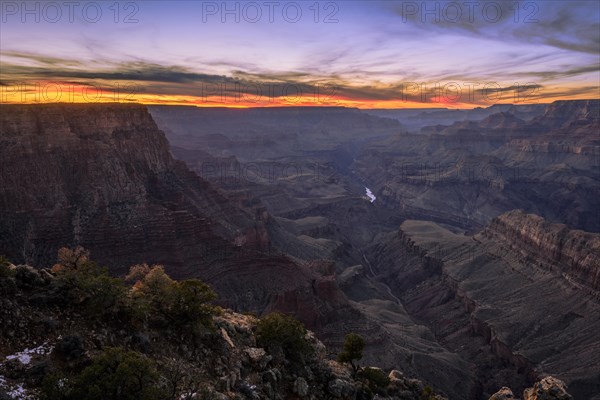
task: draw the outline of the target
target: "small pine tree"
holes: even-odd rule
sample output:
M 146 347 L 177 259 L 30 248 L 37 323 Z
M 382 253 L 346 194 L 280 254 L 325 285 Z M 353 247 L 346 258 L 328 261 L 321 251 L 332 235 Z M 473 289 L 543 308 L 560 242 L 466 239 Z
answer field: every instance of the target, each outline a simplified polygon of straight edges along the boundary
M 350 363 L 353 369 L 355 374 L 359 369 L 358 363 L 355 364 L 354 360 L 359 361 L 363 356 L 363 351 L 365 346 L 365 342 L 364 338 L 360 335 L 355 333 L 350 333 L 345 336 L 343 349 L 338 356 L 338 361 L 344 363 Z

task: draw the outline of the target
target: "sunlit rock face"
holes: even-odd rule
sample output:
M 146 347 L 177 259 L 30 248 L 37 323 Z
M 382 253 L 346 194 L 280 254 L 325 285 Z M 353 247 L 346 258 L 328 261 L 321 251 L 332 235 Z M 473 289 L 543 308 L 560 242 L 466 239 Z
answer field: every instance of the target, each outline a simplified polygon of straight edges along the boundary
M 553 377 L 547 377 L 536 383 L 532 388 L 526 389 L 523 394 L 523 400 L 572 400 L 573 398 L 567 391 L 565 383 L 560 380 Z

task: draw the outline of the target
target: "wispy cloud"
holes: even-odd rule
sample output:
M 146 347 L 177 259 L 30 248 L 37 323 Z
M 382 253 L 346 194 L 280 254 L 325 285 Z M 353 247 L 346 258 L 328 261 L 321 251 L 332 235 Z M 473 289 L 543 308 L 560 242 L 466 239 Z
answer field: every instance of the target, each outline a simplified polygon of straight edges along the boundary
M 298 88 L 305 93 L 316 93 L 316 87 L 327 87 L 327 92 L 354 105 L 365 106 L 403 100 L 432 102 L 440 86 L 457 85 L 467 92 L 471 84 L 475 94 L 482 94 L 486 83 L 505 96 L 517 87 L 535 89 L 539 96 L 577 96 L 588 95 L 598 97 L 590 88 L 598 85 L 600 64 L 599 9 L 598 2 L 528 2 L 526 3 L 481 1 L 473 20 L 466 14 L 458 22 L 451 22 L 442 14 L 439 23 L 429 14 L 424 22 L 420 11 L 406 15 L 403 5 L 410 3 L 420 6 L 423 2 L 350 2 L 341 4 L 340 22 L 332 25 L 315 24 L 309 17 L 299 24 L 223 24 L 215 17 L 212 24 L 202 24 L 176 7 L 166 8 L 158 3 L 149 3 L 140 23 L 132 26 L 84 25 L 27 26 L 15 24 L 3 26 L 0 57 L 0 80 L 4 88 L 21 81 L 49 81 L 70 82 L 109 89 L 113 84 L 135 84 L 139 92 L 155 96 L 161 101 L 168 97 L 188 102 L 209 92 L 233 95 L 240 92 L 259 92 L 272 98 L 289 98 L 286 87 Z M 482 17 L 481 10 L 491 4 L 500 4 L 503 10 L 496 23 Z M 442 10 L 453 1 L 424 2 L 430 11 L 435 6 Z M 533 9 L 537 23 L 524 23 Z M 407 85 L 419 84 L 419 94 L 407 89 Z M 519 15 L 510 9 L 519 3 Z M 478 100 L 468 99 L 474 106 Z

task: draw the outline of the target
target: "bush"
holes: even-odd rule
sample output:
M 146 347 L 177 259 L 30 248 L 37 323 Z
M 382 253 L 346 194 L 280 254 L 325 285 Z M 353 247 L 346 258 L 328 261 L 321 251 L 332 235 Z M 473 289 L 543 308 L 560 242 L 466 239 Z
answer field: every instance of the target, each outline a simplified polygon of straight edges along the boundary
M 14 271 L 13 271 L 9 268 L 10 262 L 5 256 L 0 255 L 0 278 L 5 278 L 14 276 Z
M 197 279 L 186 280 L 177 282 L 172 280 L 164 271 L 162 266 L 155 265 L 147 272 L 135 265 L 136 271 L 130 270 L 130 277 L 134 274 L 139 275 L 141 269 L 144 277 L 133 286 L 131 299 L 134 313 L 138 319 L 157 321 L 157 317 L 164 323 L 170 322 L 179 327 L 196 327 L 200 324 L 204 326 L 210 326 L 212 322 L 211 316 L 215 314 L 215 308 L 208 303 L 216 298 L 216 294 L 209 286 Z
M 358 374 L 358 378 L 366 382 L 369 388 L 374 392 L 380 394 L 385 394 L 385 390 L 390 383 L 390 379 L 381 369 L 375 368 L 363 368 Z
M 421 400 L 431 400 L 435 399 L 435 394 L 433 389 L 429 386 L 425 386 L 422 391 L 420 397 Z
M 18 265 L 14 271 L 14 275 L 17 286 L 26 289 L 30 289 L 44 285 L 44 281 L 41 277 L 38 271 L 34 268 L 29 266 L 23 265 Z
M 52 267 L 53 272 L 59 272 L 64 269 L 77 269 L 89 263 L 90 261 L 90 254 L 87 250 L 80 246 L 75 247 L 77 248 L 72 249 L 64 247 L 58 250 L 58 263 Z
M 304 326 L 298 321 L 292 317 L 279 313 L 272 313 L 261 319 L 258 324 L 256 333 L 258 345 L 266 349 L 276 346 L 280 346 L 287 358 L 293 362 L 298 362 L 303 363 L 306 357 L 312 356 L 314 350 L 305 337 L 307 332 Z
M 151 267 L 144 263 L 145 264 L 140 264 L 134 265 L 130 267 L 128 275 L 125 277 L 125 281 L 131 283 L 136 283 L 144 279 L 153 268 L 158 266 L 155 265 Z
M 171 307 L 171 314 L 177 323 L 182 324 L 193 324 L 200 323 L 205 326 L 209 326 L 212 321 L 211 317 L 214 313 L 214 308 L 208 303 L 216 298 L 216 294 L 209 286 L 197 279 L 191 279 L 174 283 L 173 297 Z
M 55 346 L 53 350 L 53 354 L 61 361 L 67 363 L 71 363 L 77 361 L 81 359 L 85 356 L 85 351 L 83 339 L 77 335 L 69 335 L 59 340 Z
M 359 365 L 354 363 L 355 360 L 358 361 L 363 358 L 363 352 L 365 344 L 365 340 L 361 335 L 354 333 L 350 333 L 345 336 L 343 349 L 338 356 L 338 361 L 344 363 L 350 363 L 355 373 L 359 370 Z
M 93 359 L 92 364 L 87 367 L 79 374 L 69 379 L 63 375 L 57 374 L 46 377 L 42 387 L 42 399 L 83 400 L 164 400 L 167 396 L 160 384 L 160 376 L 153 361 L 136 352 L 124 350 L 120 348 L 107 348 L 98 356 Z
M 110 276 L 107 269 L 99 267 L 95 263 L 87 261 L 85 264 L 81 264 L 76 268 L 68 268 L 60 270 L 57 274 L 56 284 L 66 290 L 67 295 L 72 303 L 83 305 L 88 313 L 92 316 L 101 318 L 109 315 L 113 315 L 122 310 L 126 306 L 127 291 L 122 280 Z
M 58 372 L 47 375 L 44 379 L 40 391 L 40 400 L 74 400 L 71 396 L 71 392 L 73 389 L 71 380 L 65 374 Z

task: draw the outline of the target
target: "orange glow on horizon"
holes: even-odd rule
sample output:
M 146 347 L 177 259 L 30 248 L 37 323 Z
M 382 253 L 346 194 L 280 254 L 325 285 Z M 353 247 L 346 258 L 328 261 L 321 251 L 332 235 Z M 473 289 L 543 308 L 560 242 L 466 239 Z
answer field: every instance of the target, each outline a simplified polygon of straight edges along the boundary
M 570 96 L 557 96 L 544 97 L 540 95 L 521 101 L 516 101 L 512 93 L 502 93 L 492 102 L 471 102 L 449 101 L 413 101 L 396 99 L 384 100 L 361 99 L 336 96 L 329 98 L 323 98 L 307 95 L 293 97 L 285 97 L 263 98 L 258 100 L 245 98 L 238 94 L 229 94 L 229 98 L 224 100 L 221 96 L 212 96 L 208 97 L 184 95 L 148 93 L 134 93 L 128 90 L 128 84 L 114 85 L 106 85 L 112 89 L 103 90 L 85 83 L 40 82 L 18 86 L 0 86 L 0 104 L 37 104 L 60 103 L 137 103 L 149 105 L 172 105 L 206 107 L 247 108 L 300 107 L 329 107 L 333 106 L 366 109 L 395 109 L 436 108 L 469 109 L 480 107 L 487 107 L 497 104 L 529 104 L 550 103 L 557 100 L 574 100 L 594 98 L 598 98 L 597 93 L 595 96 L 573 90 L 577 94 Z M 555 88 L 548 92 L 564 93 L 566 88 Z M 115 87 L 121 87 L 121 90 L 114 90 Z

